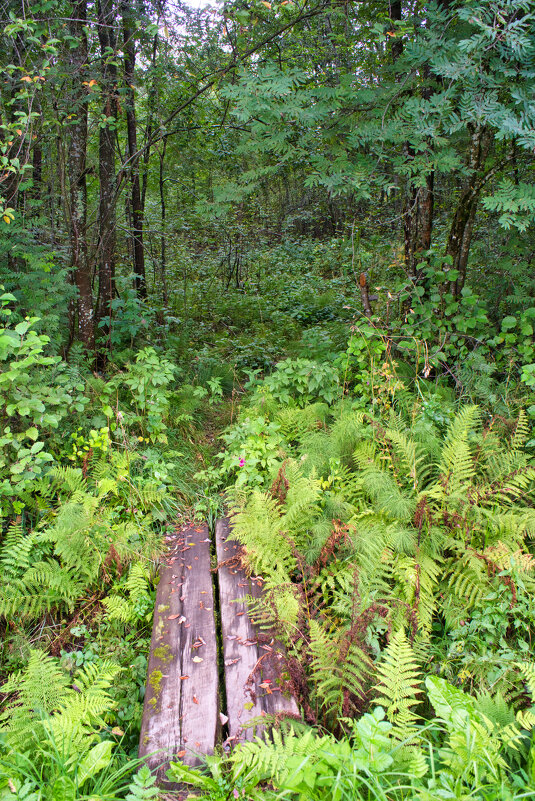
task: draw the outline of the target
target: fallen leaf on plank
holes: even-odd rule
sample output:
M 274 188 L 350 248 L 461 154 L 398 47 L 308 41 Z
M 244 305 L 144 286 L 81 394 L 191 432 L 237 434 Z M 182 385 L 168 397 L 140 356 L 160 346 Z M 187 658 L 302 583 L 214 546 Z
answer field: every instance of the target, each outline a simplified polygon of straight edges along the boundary
M 186 751 L 184 750 L 177 752 L 176 756 L 180 758 L 186 755 Z
M 222 725 L 225 725 L 228 721 L 229 720 L 228 716 L 224 715 L 223 713 L 219 713 L 220 721 Z
M 196 663 L 198 663 L 203 662 L 203 658 L 196 656 L 194 656 L 192 661 Z
M 187 675 L 182 675 L 184 676 L 180 676 L 180 680 L 184 680 L 189 679 L 189 676 Z
M 225 660 L 225 666 L 229 666 L 234 664 L 240 661 L 240 658 L 235 658 L 237 659 L 231 659 Z
M 192 701 L 193 699 L 193 703 L 198 704 L 199 704 L 199 702 L 196 696 L 194 694 Z

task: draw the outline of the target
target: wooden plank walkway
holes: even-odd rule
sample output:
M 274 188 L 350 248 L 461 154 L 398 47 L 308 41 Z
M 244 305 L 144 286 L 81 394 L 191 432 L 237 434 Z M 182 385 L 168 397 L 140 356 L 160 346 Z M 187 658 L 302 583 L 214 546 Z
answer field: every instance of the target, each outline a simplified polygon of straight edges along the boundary
M 260 727 L 245 725 L 251 720 L 265 715 L 290 716 L 300 716 L 296 701 L 284 691 L 281 673 L 284 652 L 279 643 L 268 637 L 262 635 L 252 623 L 247 613 L 246 595 L 257 598 L 262 594 L 262 578 L 248 578 L 236 560 L 240 545 L 230 537 L 228 520 L 219 520 L 216 525 L 216 543 L 218 564 L 220 608 L 223 647 L 229 739 L 234 740 L 252 740 L 260 731 Z
M 260 577 L 248 578 L 238 564 L 239 544 L 230 538 L 228 520 L 219 520 L 216 525 L 216 541 L 212 550 L 217 552 L 219 597 L 214 597 L 210 538 L 206 526 L 189 527 L 177 532 L 170 542 L 170 550 L 160 567 L 151 643 L 139 750 L 139 754 L 156 773 L 159 783 L 166 785 L 165 776 L 170 760 L 181 760 L 189 766 L 199 765 L 203 756 L 213 753 L 216 744 L 225 738 L 228 744 L 251 739 L 263 729 L 262 725 L 246 726 L 252 719 L 270 715 L 299 717 L 296 701 L 285 691 L 282 675 L 284 664 L 283 651 L 278 643 L 255 629 L 247 613 L 246 594 L 258 598 L 262 591 Z M 215 619 L 219 620 L 223 652 L 220 660 Z M 219 667 L 224 677 L 224 686 L 219 686 Z M 214 614 L 215 600 L 219 601 L 219 616 Z
M 188 765 L 198 765 L 201 755 L 213 753 L 219 726 L 218 691 L 218 660 L 210 556 L 210 543 L 207 526 L 196 526 L 178 533 L 166 560 L 160 567 L 160 579 L 157 590 L 143 717 L 140 738 L 139 757 L 146 757 L 150 768 L 158 768 L 158 778 L 163 781 L 169 758 L 178 756 Z

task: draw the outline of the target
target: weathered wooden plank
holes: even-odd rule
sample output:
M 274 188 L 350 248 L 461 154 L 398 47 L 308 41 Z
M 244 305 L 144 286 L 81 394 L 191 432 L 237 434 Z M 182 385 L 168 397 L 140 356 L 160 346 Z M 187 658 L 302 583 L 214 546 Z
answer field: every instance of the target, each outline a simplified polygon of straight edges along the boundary
M 284 652 L 280 644 L 261 636 L 249 617 L 245 600 L 245 596 L 259 597 L 261 593 L 261 580 L 248 577 L 233 560 L 239 549 L 239 544 L 231 538 L 227 520 L 219 520 L 216 525 L 216 546 L 218 562 L 219 591 L 227 708 L 229 738 L 237 740 L 251 740 L 259 731 L 258 727 L 243 727 L 247 722 L 264 714 L 298 716 L 299 712 L 295 700 L 281 689 L 281 673 Z
M 188 765 L 198 764 L 200 755 L 213 753 L 219 723 L 217 643 L 214 616 L 214 603 L 210 567 L 210 543 L 206 526 L 197 526 L 178 532 L 172 548 L 160 569 L 160 578 L 157 591 L 139 750 L 139 756 L 144 757 L 151 768 L 157 768 L 160 782 L 164 779 L 169 760 L 178 755 Z

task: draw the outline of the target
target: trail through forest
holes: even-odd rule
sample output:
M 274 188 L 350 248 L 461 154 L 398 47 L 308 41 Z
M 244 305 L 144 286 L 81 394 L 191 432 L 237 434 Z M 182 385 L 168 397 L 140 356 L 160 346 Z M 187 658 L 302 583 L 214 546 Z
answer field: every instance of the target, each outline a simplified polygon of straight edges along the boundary
M 532 0 L 438 0 L 433 3 L 365 0 L 231 0 L 196 9 L 176 0 L 129 4 L 121 0 L 7 0 L 0 7 L 0 610 L 0 801 L 145 801 L 174 797 L 165 781 L 208 801 L 437 801 L 515 801 L 535 797 L 535 662 L 532 655 L 535 630 L 535 286 L 534 278 L 535 10 Z M 186 538 L 173 556 L 165 553 L 177 531 Z

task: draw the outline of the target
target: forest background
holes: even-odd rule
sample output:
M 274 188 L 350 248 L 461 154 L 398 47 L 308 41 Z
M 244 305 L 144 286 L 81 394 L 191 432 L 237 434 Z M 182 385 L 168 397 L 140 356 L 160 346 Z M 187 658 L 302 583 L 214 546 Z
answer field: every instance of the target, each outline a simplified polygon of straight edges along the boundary
M 272 745 L 257 743 L 211 761 L 209 774 L 173 770 L 211 798 L 526 798 L 535 795 L 532 698 L 535 690 L 533 580 L 535 402 L 534 165 L 535 141 L 535 9 L 532 0 L 442 0 L 430 3 L 320 0 L 237 0 L 198 10 L 173 2 L 25 0 L 1 5 L 0 188 L 1 375 L 0 380 L 1 632 L 0 799 L 154 798 L 154 779 L 135 759 L 145 681 L 156 568 L 166 527 L 196 515 L 210 521 L 229 510 L 249 568 L 266 575 L 267 600 L 255 614 L 287 644 L 288 678 L 304 713 Z

